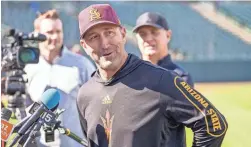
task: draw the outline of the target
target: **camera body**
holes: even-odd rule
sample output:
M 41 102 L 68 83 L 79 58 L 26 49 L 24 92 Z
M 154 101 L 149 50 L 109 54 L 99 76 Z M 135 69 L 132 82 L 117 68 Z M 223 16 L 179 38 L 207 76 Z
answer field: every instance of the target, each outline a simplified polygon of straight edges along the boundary
M 25 109 L 26 103 L 26 99 L 28 95 L 26 88 L 26 83 L 29 81 L 24 79 L 25 72 L 24 68 L 26 64 L 35 64 L 39 62 L 39 54 L 40 56 L 39 48 L 33 47 L 25 43 L 26 41 L 30 43 L 36 41 L 45 41 L 47 36 L 37 33 L 33 33 L 25 34 L 21 32 L 17 32 L 13 29 L 11 29 L 3 36 L 1 50 L 1 58 L 2 56 L 1 65 L 1 71 L 2 75 L 1 84 L 2 87 L 1 92 L 7 96 L 8 103 L 8 107 L 15 115 L 18 120 L 22 120 L 26 115 Z M 6 39 L 6 43 L 4 39 Z
M 3 85 L 2 92 L 7 95 L 14 95 L 17 91 L 21 93 L 21 94 L 25 94 L 25 83 L 28 81 L 23 79 L 23 75 L 25 74 L 24 70 L 23 70 L 26 64 L 35 64 L 39 62 L 39 56 L 40 52 L 38 48 L 30 46 L 26 44 L 24 44 L 24 41 L 45 41 L 46 39 L 47 38 L 43 35 L 38 33 L 33 33 L 25 34 L 20 32 L 16 33 L 15 29 L 10 29 L 4 37 L 8 38 L 8 43 L 4 44 L 1 48 L 2 52 L 1 57 L 2 55 L 2 63 L 1 70 L 2 74 L 4 72 L 6 78 L 2 82 L 6 83 Z

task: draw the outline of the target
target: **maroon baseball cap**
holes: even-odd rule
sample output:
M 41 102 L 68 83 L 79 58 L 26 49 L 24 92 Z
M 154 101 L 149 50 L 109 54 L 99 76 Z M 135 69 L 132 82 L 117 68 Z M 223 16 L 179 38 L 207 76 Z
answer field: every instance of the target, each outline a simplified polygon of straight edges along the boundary
M 116 25 L 120 26 L 121 24 L 119 19 L 113 8 L 108 4 L 93 4 L 95 5 L 91 5 L 80 12 L 78 16 L 79 22 L 80 35 L 81 37 L 82 38 L 86 32 L 88 30 L 92 27 L 98 24 L 107 23 Z

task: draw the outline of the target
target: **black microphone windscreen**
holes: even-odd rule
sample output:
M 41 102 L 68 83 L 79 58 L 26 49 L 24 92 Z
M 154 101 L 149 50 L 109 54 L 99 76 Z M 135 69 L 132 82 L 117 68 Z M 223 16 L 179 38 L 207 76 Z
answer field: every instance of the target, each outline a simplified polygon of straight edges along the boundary
M 3 119 L 9 121 L 10 118 L 12 114 L 12 111 L 6 108 L 2 108 L 1 111 L 1 119 Z

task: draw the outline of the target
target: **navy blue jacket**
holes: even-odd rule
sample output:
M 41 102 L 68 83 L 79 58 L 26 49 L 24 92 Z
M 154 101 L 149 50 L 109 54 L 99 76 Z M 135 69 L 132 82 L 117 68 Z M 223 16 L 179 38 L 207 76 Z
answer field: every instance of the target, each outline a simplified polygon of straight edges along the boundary
M 185 126 L 180 124 L 181 125 L 172 125 L 172 123 L 168 122 L 170 123 L 166 123 L 162 133 L 162 139 L 165 140 L 165 146 L 168 147 L 186 147 L 186 139 Z M 172 71 L 175 73 L 185 81 L 192 87 L 194 87 L 194 84 L 192 79 L 189 73 L 173 62 L 170 55 L 168 55 L 165 57 L 157 63 L 160 66 L 164 68 Z
M 166 56 L 156 64 L 166 69 L 173 71 L 185 81 L 191 86 L 194 87 L 194 83 L 190 74 L 183 69 L 178 65 L 173 62 L 170 55 L 168 55 Z
M 168 141 L 164 138 L 170 134 L 163 135 L 163 130 L 168 123 L 172 126 L 184 125 L 192 129 L 194 135 L 193 146 L 220 147 L 227 129 L 227 123 L 223 115 L 202 95 L 188 84 L 181 78 L 172 72 L 161 67 L 153 65 L 133 55 L 129 54 L 128 58 L 120 70 L 108 81 L 104 81 L 100 76 L 97 70 L 92 78 L 82 86 L 79 92 L 77 100 L 77 107 L 79 112 L 82 129 L 88 140 L 89 147 L 166 147 Z M 172 142 L 177 142 L 177 140 L 169 140 Z

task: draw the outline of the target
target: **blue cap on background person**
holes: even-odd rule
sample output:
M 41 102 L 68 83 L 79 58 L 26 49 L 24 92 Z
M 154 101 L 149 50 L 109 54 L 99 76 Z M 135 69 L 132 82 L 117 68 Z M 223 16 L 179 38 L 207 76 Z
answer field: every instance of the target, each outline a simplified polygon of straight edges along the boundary
M 136 33 L 138 29 L 139 28 L 143 26 L 152 26 L 158 28 L 167 30 L 169 29 L 166 19 L 158 13 L 150 12 L 146 12 L 139 16 L 136 22 L 136 26 L 133 28 L 133 32 Z

